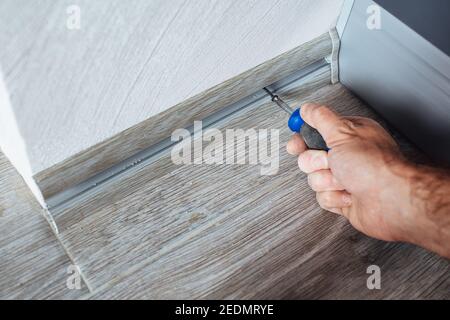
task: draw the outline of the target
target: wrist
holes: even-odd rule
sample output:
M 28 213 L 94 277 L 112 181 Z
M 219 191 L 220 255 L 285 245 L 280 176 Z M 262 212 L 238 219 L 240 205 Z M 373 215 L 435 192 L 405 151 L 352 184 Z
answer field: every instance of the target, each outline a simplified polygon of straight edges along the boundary
M 402 242 L 403 241 L 411 243 L 421 246 L 445 256 L 450 257 L 449 247 L 450 233 L 449 225 L 450 221 L 450 203 L 447 199 L 450 192 L 449 176 L 448 172 L 425 166 L 411 163 L 403 163 L 403 173 L 404 185 L 407 196 L 407 203 L 404 207 L 402 214 L 405 222 Z
M 416 174 L 414 165 L 403 159 L 398 159 L 400 160 L 389 163 L 388 170 L 388 176 L 389 186 L 386 191 L 390 196 L 391 203 L 393 210 L 391 213 L 393 215 L 392 224 L 393 237 L 396 241 L 407 242 L 413 242 L 413 239 L 417 231 L 416 226 L 418 222 L 419 211 L 415 206 L 416 204 L 411 201 L 411 197 L 412 189 L 411 182 Z

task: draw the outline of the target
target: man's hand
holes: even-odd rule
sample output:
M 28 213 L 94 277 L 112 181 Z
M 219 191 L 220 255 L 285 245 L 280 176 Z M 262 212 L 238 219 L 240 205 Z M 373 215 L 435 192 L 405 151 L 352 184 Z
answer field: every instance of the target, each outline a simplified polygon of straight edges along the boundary
M 287 147 L 289 154 L 299 155 L 298 162 L 300 169 L 308 175 L 308 183 L 317 194 L 317 199 L 321 207 L 329 211 L 345 216 L 356 229 L 370 236 L 387 241 L 406 241 L 418 244 L 448 256 L 450 245 L 450 202 L 444 203 L 443 215 L 433 221 L 428 217 L 430 213 L 416 207 L 426 207 L 423 203 L 433 199 L 420 199 L 420 196 L 415 197 L 417 185 L 414 180 L 420 176 L 422 180 L 428 178 L 434 181 L 435 172 L 429 172 L 411 164 L 402 156 L 396 143 L 386 131 L 377 123 L 370 119 L 358 117 L 341 117 L 326 107 L 313 104 L 307 104 L 301 107 L 302 118 L 321 133 L 329 148 L 328 153 L 324 151 L 308 150 L 300 135 L 294 135 Z M 444 183 L 450 199 L 450 182 Z M 438 231 L 441 237 L 435 236 Z

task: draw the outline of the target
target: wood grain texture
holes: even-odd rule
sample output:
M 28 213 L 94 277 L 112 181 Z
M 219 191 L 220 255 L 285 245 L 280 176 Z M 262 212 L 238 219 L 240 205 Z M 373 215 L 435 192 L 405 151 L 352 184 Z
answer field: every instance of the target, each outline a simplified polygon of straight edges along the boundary
M 342 0 L 226 0 L 173 1 L 69 0 L 56 1 L 2 0 L 0 6 L 0 62 L 7 88 L 10 95 L 13 112 L 18 124 L 17 136 L 24 138 L 30 169 L 47 196 L 65 185 L 76 182 L 117 162 L 117 158 L 128 156 L 133 152 L 154 143 L 165 131 L 175 116 L 179 116 L 173 124 L 182 125 L 184 116 L 201 116 L 214 110 L 212 106 L 207 110 L 189 110 L 194 100 L 183 102 L 240 74 L 326 33 L 338 16 Z M 78 5 L 80 9 L 80 30 L 70 30 L 65 26 L 70 16 L 66 11 L 68 6 Z M 75 160 L 76 168 L 50 179 L 54 173 L 71 166 Z M 256 76 L 252 79 L 267 79 L 278 77 L 275 69 L 264 77 Z M 124 133 L 121 133 L 149 118 L 153 120 Z M 134 147 L 117 150 L 117 141 Z M 309 52 L 304 52 L 297 66 L 310 57 Z M 109 139 L 113 148 L 107 149 L 104 142 Z M 162 116 L 157 116 L 174 106 L 178 106 Z M 95 152 L 88 149 L 97 144 Z M 241 92 L 247 87 L 243 82 Z
M 277 176 L 261 176 L 257 166 L 174 166 L 166 156 L 132 177 L 127 177 L 112 193 L 105 192 L 77 209 L 83 214 L 74 220 L 68 219 L 61 238 L 74 260 L 86 274 L 94 290 L 93 296 L 84 289 L 81 298 L 269 298 L 277 299 L 288 298 L 429 298 L 450 299 L 449 262 L 419 248 L 410 245 L 381 242 L 367 237 L 354 230 L 342 217 L 327 213 L 318 207 L 303 175 L 297 169 L 295 159 L 284 153 L 284 145 L 290 135 L 285 125 L 286 116 L 270 103 L 264 103 L 242 113 L 222 124 L 219 128 L 279 128 L 282 142 L 280 146 L 281 164 Z M 80 292 L 65 289 L 66 269 L 68 261 L 39 212 L 39 207 L 9 163 L 0 156 L 0 298 L 79 298 Z M 309 85 L 282 93 L 288 102 L 296 105 L 310 99 L 333 105 L 340 114 L 374 116 L 372 112 L 340 85 L 323 87 L 330 78 L 329 71 L 319 73 Z M 366 288 L 366 268 L 373 263 L 381 267 L 382 274 L 382 290 L 371 291 Z M 408 155 L 423 159 L 414 147 L 398 138 Z
M 153 145 L 168 137 L 175 129 L 188 127 L 196 120 L 202 119 L 243 98 L 266 86 L 275 82 L 308 65 L 325 57 L 331 53 L 332 46 L 329 34 L 324 34 L 318 38 L 249 70 L 181 103 L 166 111 L 152 117 L 62 162 L 41 172 L 37 173 L 34 177 L 45 198 L 50 196 L 88 178 L 94 174 L 102 171 L 140 151 Z
M 51 214 L 56 224 L 59 231 L 62 232 L 74 224 L 79 222 L 87 216 L 93 211 L 107 208 L 112 204 L 109 195 L 113 195 L 119 198 L 123 195 L 129 194 L 140 188 L 140 184 L 159 177 L 173 170 L 173 166 L 168 166 L 167 161 L 161 161 L 160 157 L 154 157 L 156 163 L 152 163 L 152 170 L 149 171 L 145 166 L 140 165 L 132 167 L 120 175 L 118 179 L 113 179 L 91 190 L 83 196 L 67 203 L 60 209 L 51 210 Z M 305 81 L 300 89 L 296 90 L 299 93 L 311 92 L 329 83 L 330 81 L 330 66 L 326 66 L 305 77 Z M 142 180 L 136 181 L 136 177 L 142 177 Z M 162 167 L 157 165 L 162 162 Z M 271 100 L 267 95 L 267 101 Z M 163 156 L 168 156 L 164 152 Z M 129 186 L 136 186 L 131 188 Z
M 285 153 L 284 146 L 290 135 L 286 126 L 286 115 L 268 101 L 252 107 L 218 126 L 222 130 L 233 128 L 280 128 L 280 171 L 274 176 L 262 176 L 258 166 L 242 165 L 209 166 L 205 165 L 175 166 L 167 155 L 118 182 L 112 187 L 72 210 L 80 212 L 75 219 L 67 219 L 60 235 L 61 240 L 71 253 L 93 288 L 93 295 L 84 298 L 257 298 L 449 298 L 449 262 L 419 248 L 404 244 L 387 243 L 368 238 L 355 231 L 343 218 L 326 212 L 319 208 L 303 174 L 299 172 L 295 159 Z M 282 94 L 290 104 L 297 105 L 311 99 L 331 105 L 341 114 L 376 117 L 369 109 L 340 85 L 326 85 L 317 83 L 314 87 L 290 89 Z M 366 288 L 367 267 L 373 264 L 380 266 L 382 273 L 382 290 L 371 291 Z M 401 139 L 402 147 L 411 152 L 414 148 Z
M 67 269 L 72 263 L 42 215 L 42 210 L 40 206 L 31 194 L 17 172 L 0 151 L 0 299 L 75 299 L 88 293 L 86 285 L 82 282 L 81 290 L 69 290 L 65 284 L 68 276 Z

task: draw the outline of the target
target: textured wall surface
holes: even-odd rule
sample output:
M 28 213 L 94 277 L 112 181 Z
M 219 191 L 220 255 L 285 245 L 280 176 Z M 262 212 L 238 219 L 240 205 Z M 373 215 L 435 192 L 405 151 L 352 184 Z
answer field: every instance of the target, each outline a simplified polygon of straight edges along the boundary
M 11 108 L 17 124 L 16 139 L 23 139 L 32 173 L 37 173 L 150 117 L 182 101 L 326 32 L 335 22 L 343 1 L 327 0 L 242 1 L 238 0 L 216 1 L 156 1 L 106 1 L 2 0 L 0 4 L 0 64 L 11 104 Z M 80 29 L 67 29 L 67 20 L 75 16 L 66 12 L 68 5 L 77 4 L 80 9 Z M 4 150 L 9 158 L 11 152 Z M 1 116 L 6 117 L 1 108 Z

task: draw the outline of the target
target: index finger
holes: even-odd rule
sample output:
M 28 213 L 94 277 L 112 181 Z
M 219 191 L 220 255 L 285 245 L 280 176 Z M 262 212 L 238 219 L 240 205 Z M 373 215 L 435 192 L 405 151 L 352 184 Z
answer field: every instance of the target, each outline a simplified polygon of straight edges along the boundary
M 312 103 L 305 103 L 301 108 L 301 115 L 302 119 L 306 122 L 312 127 L 319 131 L 322 136 L 327 144 L 331 141 L 332 138 L 336 138 L 336 135 L 340 126 L 342 119 L 333 111 L 325 106 Z

